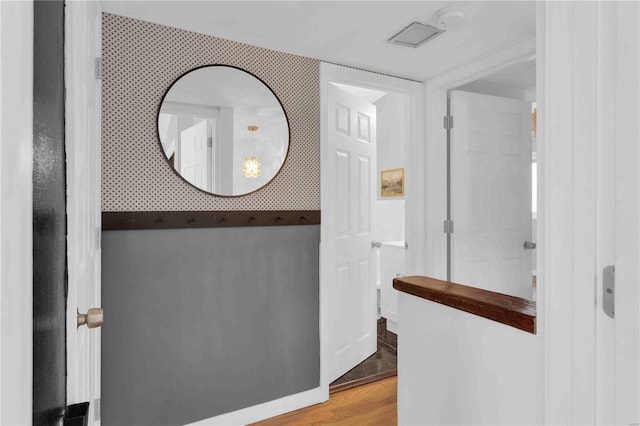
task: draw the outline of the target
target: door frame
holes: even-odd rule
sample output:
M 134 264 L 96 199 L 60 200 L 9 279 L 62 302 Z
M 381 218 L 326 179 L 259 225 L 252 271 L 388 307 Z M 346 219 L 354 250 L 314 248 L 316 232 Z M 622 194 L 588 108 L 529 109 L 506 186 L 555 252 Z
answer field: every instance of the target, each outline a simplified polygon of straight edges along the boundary
M 33 292 L 32 213 L 33 108 L 33 2 L 0 2 L 0 140 L 14 143 L 0 143 L 0 292 L 0 424 L 32 424 L 32 412 Z
M 101 7 L 99 2 L 81 2 L 67 1 L 65 5 L 65 85 L 66 89 L 65 118 L 67 173 L 67 234 L 68 289 L 66 318 L 67 376 L 67 405 L 90 401 L 88 421 L 90 425 L 99 420 L 99 402 L 101 373 L 100 362 L 100 328 L 90 330 L 85 327 L 77 328 L 77 313 L 92 307 L 101 307 L 100 279 L 101 187 L 101 83 L 96 73 L 96 58 L 101 57 Z M 76 343 L 78 333 L 91 333 L 84 340 L 88 347 L 89 359 L 80 359 Z M 93 252 L 93 277 L 88 277 L 83 272 L 92 270 L 87 254 L 88 250 Z M 92 296 L 90 301 L 78 296 Z
M 544 68 L 537 68 L 544 81 L 543 98 L 547 108 L 539 112 L 547 162 L 543 172 L 548 182 L 552 183 L 539 209 L 546 224 L 543 282 L 551 283 L 546 290 L 545 306 L 546 422 L 551 424 L 637 423 L 640 380 L 637 359 L 629 365 L 615 365 L 602 346 L 604 340 L 628 351 L 629 361 L 638 356 L 640 295 L 637 284 L 640 275 L 639 224 L 638 125 L 638 31 L 637 27 L 638 5 L 631 2 L 544 2 L 538 4 L 539 51 L 544 55 Z M 614 324 L 602 312 L 602 267 L 616 262 L 616 318 Z M 611 418 L 623 406 L 632 407 L 637 411 L 623 413 L 628 419 Z M 605 388 L 621 386 L 612 399 Z M 623 403 L 607 414 L 605 406 Z M 615 197 L 609 197 L 606 190 L 615 186 Z
M 475 80 L 479 79 L 508 66 L 531 58 L 536 55 L 536 37 L 521 40 L 491 54 L 473 60 L 446 73 L 425 82 L 426 116 L 426 183 L 425 194 L 428 201 L 426 208 L 426 242 L 425 275 L 446 281 L 447 261 L 447 239 L 443 229 L 443 222 L 447 217 L 447 135 L 443 125 L 443 117 L 447 115 L 447 101 L 448 91 Z
M 406 95 L 409 101 L 410 121 L 409 136 L 405 143 L 405 179 L 407 183 L 405 190 L 405 212 L 412 211 L 411 215 L 405 214 L 405 231 L 408 247 L 406 254 L 406 274 L 418 274 L 423 270 L 424 258 L 424 220 L 425 206 L 424 187 L 417 182 L 424 182 L 424 92 L 423 83 L 327 63 L 320 62 L 320 118 L 321 142 L 320 149 L 321 169 L 321 226 L 320 263 L 320 387 L 325 401 L 329 396 L 329 353 L 328 336 L 333 303 L 328 297 L 328 266 L 323 263 L 323 249 L 322 240 L 326 238 L 329 227 L 336 226 L 328 212 L 322 209 L 323 200 L 332 195 L 330 191 L 322 189 L 326 184 L 324 177 L 333 172 L 326 169 L 324 148 L 328 143 L 328 85 L 333 82 L 388 92 L 394 92 Z

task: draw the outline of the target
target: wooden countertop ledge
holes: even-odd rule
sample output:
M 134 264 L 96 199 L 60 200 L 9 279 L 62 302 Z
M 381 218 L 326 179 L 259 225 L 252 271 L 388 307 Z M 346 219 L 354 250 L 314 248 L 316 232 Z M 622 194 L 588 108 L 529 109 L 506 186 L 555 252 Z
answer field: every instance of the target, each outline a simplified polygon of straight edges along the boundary
M 530 333 L 536 334 L 536 305 L 535 301 L 450 282 L 422 276 L 407 276 L 393 279 L 393 287 L 399 291 L 470 313 L 517 328 Z

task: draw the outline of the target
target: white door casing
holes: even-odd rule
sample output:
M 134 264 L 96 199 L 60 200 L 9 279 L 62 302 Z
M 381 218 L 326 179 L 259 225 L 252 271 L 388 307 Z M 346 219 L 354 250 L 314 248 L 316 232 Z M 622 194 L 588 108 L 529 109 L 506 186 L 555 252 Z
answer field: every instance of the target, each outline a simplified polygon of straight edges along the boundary
M 450 95 L 450 107 L 454 122 L 451 134 L 451 216 L 454 223 L 454 231 L 452 235 L 452 281 L 524 298 L 532 298 L 532 251 L 524 249 L 524 242 L 531 239 L 531 153 L 532 147 L 531 124 L 531 102 L 459 91 L 452 91 Z
M 90 401 L 89 424 L 99 424 L 100 372 L 100 328 L 89 329 L 85 326 L 76 327 L 77 312 L 86 313 L 88 308 L 101 307 L 101 271 L 100 242 L 101 222 L 100 165 L 101 87 L 100 80 L 96 78 L 96 58 L 100 57 L 101 41 L 101 21 L 100 4 L 95 2 L 67 2 L 65 12 L 65 59 L 66 111 L 65 137 L 67 161 L 68 280 L 67 325 L 67 404 Z M 104 316 L 108 322 L 108 313 Z
M 640 91 L 638 85 L 639 61 L 639 37 L 637 24 L 640 10 L 637 3 L 615 3 L 599 5 L 600 60 L 608 65 L 597 70 L 597 91 L 601 106 L 597 120 L 596 154 L 598 171 L 597 176 L 597 203 L 598 233 L 596 289 L 596 361 L 595 420 L 597 424 L 631 424 L 640 422 L 640 294 L 638 288 L 640 269 L 638 262 L 640 233 L 638 222 L 640 216 L 639 195 L 640 177 L 637 166 L 639 159 L 638 140 L 639 136 L 638 121 Z M 615 265 L 615 318 L 610 318 L 603 310 L 604 291 L 602 269 L 608 265 Z
M 178 144 L 180 156 L 179 156 L 180 174 L 191 183 L 198 187 L 206 190 L 210 190 L 209 165 L 209 157 L 207 149 L 208 121 L 205 119 L 201 119 L 197 123 L 181 131 Z
M 33 372 L 33 220 L 32 197 L 33 167 L 33 33 L 34 9 L 33 2 L 0 2 L 0 237 L 0 424 L 13 425 L 31 424 L 33 417 Z
M 617 135 L 616 164 L 616 290 L 615 300 L 616 305 L 615 358 L 615 395 L 614 410 L 616 423 L 640 423 L 640 261 L 640 178 L 638 164 L 640 160 L 640 150 L 638 144 L 640 137 L 640 127 L 638 119 L 640 115 L 640 33 L 638 27 L 638 21 L 640 17 L 640 5 L 636 2 L 623 3 L 617 1 L 614 5 L 616 17 L 615 24 L 617 40 L 616 48 L 617 64 L 615 83 L 616 87 L 616 128 Z
M 333 381 L 365 359 L 376 351 L 376 297 L 372 261 L 371 207 L 375 194 L 376 115 L 374 105 L 359 99 L 333 85 L 329 85 L 328 146 L 323 147 L 328 170 L 333 170 L 329 187 L 323 187 L 323 191 L 331 191 L 334 196 L 327 198 L 322 208 L 333 216 L 334 223 L 331 232 L 323 242 L 326 246 L 324 253 L 331 268 L 328 292 L 330 299 L 334 302 L 329 335 L 329 381 Z
M 548 283 L 545 292 L 546 403 L 548 424 L 634 424 L 640 422 L 640 317 L 640 296 L 638 284 L 640 273 L 639 191 L 640 187 L 638 139 L 639 91 L 638 85 L 640 40 L 637 25 L 640 9 L 638 2 L 540 2 L 538 6 L 539 33 L 544 34 L 538 49 L 545 54 L 544 63 L 538 70 L 545 79 L 542 94 L 542 127 L 546 177 L 549 183 L 543 202 L 546 249 L 544 282 Z M 602 268 L 615 263 L 615 320 L 602 313 Z

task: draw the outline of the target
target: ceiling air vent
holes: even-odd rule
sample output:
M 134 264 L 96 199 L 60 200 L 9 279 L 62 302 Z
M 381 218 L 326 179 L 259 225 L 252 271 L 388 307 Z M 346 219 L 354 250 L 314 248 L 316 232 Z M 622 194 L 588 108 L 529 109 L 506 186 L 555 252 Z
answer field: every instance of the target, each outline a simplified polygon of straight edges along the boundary
M 445 31 L 434 27 L 417 22 L 414 22 L 392 37 L 388 40 L 390 43 L 416 48 L 443 33 Z

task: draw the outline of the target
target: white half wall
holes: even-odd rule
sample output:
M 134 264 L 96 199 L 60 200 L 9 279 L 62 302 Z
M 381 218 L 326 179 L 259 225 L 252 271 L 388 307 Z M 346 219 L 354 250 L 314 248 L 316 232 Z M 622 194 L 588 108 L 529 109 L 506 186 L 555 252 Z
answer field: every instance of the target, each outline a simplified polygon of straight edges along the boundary
M 515 328 L 401 292 L 399 296 L 398 367 L 398 425 L 493 425 L 542 424 L 544 420 L 544 391 L 543 342 L 541 337 Z

